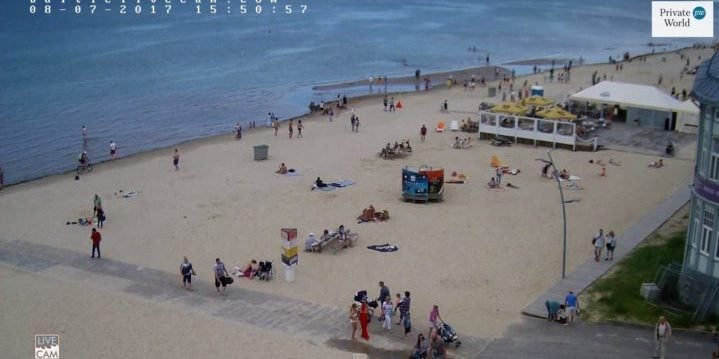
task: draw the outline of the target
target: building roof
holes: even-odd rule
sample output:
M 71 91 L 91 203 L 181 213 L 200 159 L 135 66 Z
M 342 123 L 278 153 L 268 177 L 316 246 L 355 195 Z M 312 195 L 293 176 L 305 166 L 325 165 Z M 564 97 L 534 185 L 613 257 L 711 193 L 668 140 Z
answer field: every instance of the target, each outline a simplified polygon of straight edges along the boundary
M 603 81 L 595 85 L 570 96 L 571 100 L 614 105 L 625 107 L 639 108 L 659 111 L 682 112 L 684 107 L 681 101 L 677 100 L 654 86 L 632 84 L 608 81 Z
M 697 70 L 692 93 L 699 101 L 714 104 L 719 104 L 719 62 L 718 53 L 716 53 L 708 60 L 702 63 Z

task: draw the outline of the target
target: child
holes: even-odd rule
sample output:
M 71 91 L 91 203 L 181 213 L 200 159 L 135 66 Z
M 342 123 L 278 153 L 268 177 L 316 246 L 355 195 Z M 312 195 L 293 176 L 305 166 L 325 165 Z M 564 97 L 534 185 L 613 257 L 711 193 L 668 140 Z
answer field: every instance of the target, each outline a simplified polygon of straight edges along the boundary
M 387 330 L 389 332 L 391 332 L 391 317 L 394 315 L 393 308 L 391 301 L 391 299 L 388 295 L 388 297 L 385 301 L 385 302 L 382 306 L 382 308 L 384 316 L 383 328 Z

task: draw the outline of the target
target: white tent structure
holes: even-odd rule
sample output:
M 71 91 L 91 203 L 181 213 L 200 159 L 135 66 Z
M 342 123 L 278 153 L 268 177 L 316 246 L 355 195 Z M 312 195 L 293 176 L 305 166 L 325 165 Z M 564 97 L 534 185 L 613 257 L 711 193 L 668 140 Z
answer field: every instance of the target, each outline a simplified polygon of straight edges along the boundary
M 605 104 L 611 106 L 617 105 L 622 109 L 626 110 L 626 120 L 640 125 L 659 128 L 676 127 L 670 123 L 676 118 L 674 113 L 682 113 L 688 111 L 687 107 L 682 103 L 654 86 L 632 84 L 607 81 L 602 81 L 596 85 L 581 91 L 570 96 L 570 100 L 581 102 L 587 102 L 600 105 Z
M 678 113 L 677 120 L 677 131 L 685 133 L 695 134 L 698 132 L 699 120 L 699 115 L 700 111 L 698 106 L 691 100 L 688 100 L 682 103 L 683 110 Z

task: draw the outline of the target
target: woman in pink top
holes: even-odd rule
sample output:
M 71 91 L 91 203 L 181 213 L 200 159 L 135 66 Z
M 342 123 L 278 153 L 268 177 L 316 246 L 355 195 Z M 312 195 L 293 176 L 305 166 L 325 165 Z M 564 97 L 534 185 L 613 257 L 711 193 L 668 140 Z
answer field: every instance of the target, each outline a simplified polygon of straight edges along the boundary
M 440 315 L 438 305 L 435 304 L 429 314 L 429 335 L 431 338 L 432 330 L 438 327 L 438 320 L 442 322 L 442 319 Z

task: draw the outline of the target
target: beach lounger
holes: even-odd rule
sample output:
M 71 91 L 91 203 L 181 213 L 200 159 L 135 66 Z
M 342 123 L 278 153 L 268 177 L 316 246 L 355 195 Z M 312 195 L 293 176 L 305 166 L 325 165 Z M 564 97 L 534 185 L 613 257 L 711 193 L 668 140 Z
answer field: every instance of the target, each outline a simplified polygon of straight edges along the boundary
M 442 120 L 440 120 L 437 125 L 436 129 L 436 133 L 437 132 L 443 133 L 445 129 L 445 122 Z
M 459 130 L 459 124 L 457 120 L 452 120 L 450 124 L 450 130 L 454 132 L 460 131 Z

